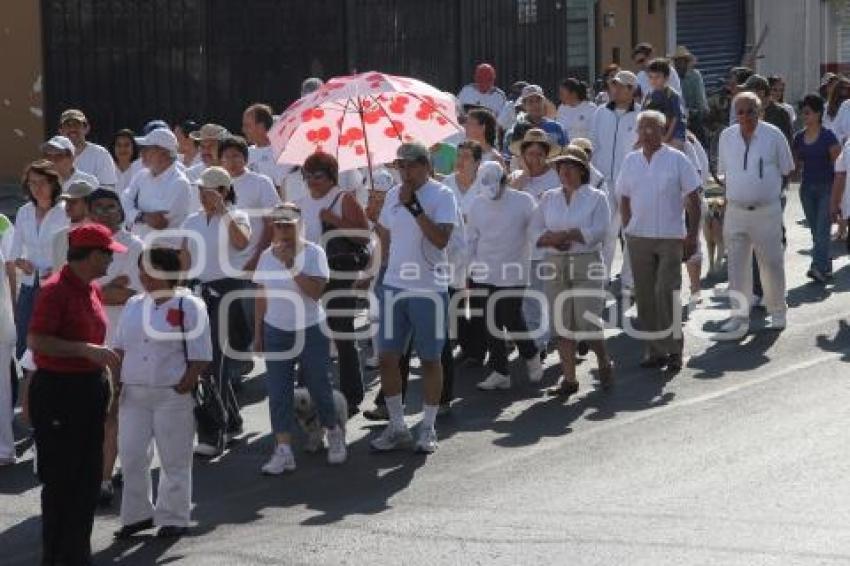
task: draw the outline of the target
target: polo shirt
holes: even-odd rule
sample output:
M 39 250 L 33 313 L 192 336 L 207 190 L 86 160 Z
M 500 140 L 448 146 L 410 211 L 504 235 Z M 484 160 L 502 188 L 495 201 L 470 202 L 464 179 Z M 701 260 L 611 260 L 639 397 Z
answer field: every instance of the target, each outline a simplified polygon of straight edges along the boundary
M 180 288 L 175 291 L 175 295 L 158 306 L 149 294 L 137 295 L 129 299 L 120 318 L 113 342 L 115 348 L 124 351 L 121 373 L 122 383 L 152 387 L 173 387 L 180 382 L 187 368 L 187 359 L 193 361 L 212 361 L 212 349 L 210 323 L 205 305 L 201 299 L 193 296 L 187 289 Z M 183 329 L 186 333 L 181 337 Z
M 662 145 L 648 162 L 642 150 L 633 151 L 627 155 L 622 165 L 617 182 L 617 193 L 623 197 L 628 197 L 630 202 L 631 217 L 628 225 L 624 227 L 624 232 L 630 236 L 661 239 L 680 239 L 686 236 L 684 201 L 687 195 L 699 188 L 701 184 L 696 170 L 686 156 L 681 152 L 667 145 Z
M 745 206 L 770 204 L 779 200 L 783 181 L 782 177 L 791 173 L 795 168 L 792 154 L 788 143 L 782 132 L 772 125 L 760 120 L 749 143 L 745 142 L 738 124 L 726 128 L 721 134 L 718 146 L 718 172 L 726 175 L 726 197 L 729 202 Z
M 87 283 L 82 281 L 67 264 L 60 272 L 53 275 L 44 282 L 36 300 L 28 332 L 50 336 L 68 341 L 102 345 L 105 339 L 108 321 L 100 286 L 93 282 Z M 35 351 L 34 356 L 35 365 L 40 369 L 56 372 L 69 373 L 87 373 L 100 370 L 99 366 L 84 358 L 64 357 L 54 357 Z

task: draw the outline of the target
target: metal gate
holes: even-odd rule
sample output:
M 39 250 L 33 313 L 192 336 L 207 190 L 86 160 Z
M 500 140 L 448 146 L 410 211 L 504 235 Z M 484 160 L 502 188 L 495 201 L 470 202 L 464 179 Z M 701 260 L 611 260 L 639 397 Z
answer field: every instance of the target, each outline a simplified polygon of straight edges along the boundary
M 558 80 L 569 75 L 588 79 L 592 0 L 229 0 L 42 0 L 46 133 L 54 132 L 59 113 L 67 107 L 81 107 L 92 119 L 92 139 L 106 144 L 119 128 L 139 129 L 152 117 L 174 122 L 190 117 L 200 121 L 214 120 L 237 132 L 241 129 L 241 112 L 248 104 L 262 100 L 280 111 L 298 96 L 300 82 L 307 76 L 329 77 L 356 71 L 378 70 L 417 77 L 453 93 L 472 79 L 473 67 L 484 60 L 496 65 L 499 84 L 505 88 L 518 79 L 542 84 L 553 97 Z
M 676 6 L 677 44 L 686 46 L 698 58 L 697 67 L 703 75 L 706 85 L 715 85 L 727 76 L 730 68 L 739 64 L 744 52 L 746 37 L 744 0 L 713 0 L 709 2 L 702 0 L 678 0 Z

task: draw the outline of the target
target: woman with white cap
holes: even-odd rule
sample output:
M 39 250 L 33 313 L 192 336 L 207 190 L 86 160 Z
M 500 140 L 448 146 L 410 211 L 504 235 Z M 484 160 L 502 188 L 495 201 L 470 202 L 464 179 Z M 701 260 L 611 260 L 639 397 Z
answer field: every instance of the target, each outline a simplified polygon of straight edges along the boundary
M 119 452 L 124 477 L 121 508 L 121 528 L 114 533 L 117 539 L 124 539 L 158 525 L 158 536 L 166 539 L 185 535 L 190 521 L 195 402 L 192 393 L 200 376 L 212 358 L 210 328 L 204 303 L 178 284 L 182 269 L 178 251 L 170 248 L 152 248 L 144 251 L 139 261 L 140 279 L 145 292 L 128 300 L 119 322 L 113 345 L 121 360 L 119 376 L 121 387 L 119 399 Z M 154 444 L 159 457 L 160 471 L 156 505 L 152 501 L 150 469 Z
M 513 339 L 527 367 L 529 382 L 536 383 L 542 379 L 543 369 L 534 341 L 522 336 L 528 331 L 522 311 L 523 298 L 528 282 L 531 253 L 527 231 L 535 209 L 534 199 L 529 194 L 507 187 L 504 172 L 497 163 L 482 164 L 479 172 L 480 196 L 473 202 L 467 215 L 467 225 L 470 254 L 470 288 L 473 292 L 471 301 L 473 312 L 481 312 L 494 317 L 486 320 L 486 328 L 474 326 L 475 333 L 482 336 L 492 372 L 477 388 L 484 390 L 508 389 L 512 383 L 508 370 L 508 349 L 503 336 L 504 329 L 508 331 L 509 338 Z
M 247 352 L 250 345 L 245 338 L 250 335 L 244 311 L 238 301 L 231 302 L 225 318 L 221 319 L 220 306 L 228 294 L 242 290 L 245 286 L 239 276 L 244 258 L 243 253 L 252 237 L 249 216 L 236 208 L 237 200 L 231 177 L 223 167 L 214 166 L 206 169 L 200 176 L 198 186 L 202 209 L 188 216 L 181 228 L 193 236 L 184 238 L 182 246 L 183 267 L 188 270 L 190 278 L 199 282 L 200 295 L 206 305 L 213 339 L 213 362 L 207 372 L 221 396 L 225 409 L 226 425 L 224 430 L 199 430 L 195 453 L 205 456 L 213 456 L 221 452 L 226 444 L 243 431 L 239 405 L 228 376 L 239 361 L 224 352 L 229 348 L 237 352 Z
M 271 458 L 262 468 L 262 473 L 276 475 L 295 470 L 296 465 L 291 446 L 295 425 L 294 402 L 295 364 L 300 363 L 302 380 L 317 410 L 321 424 L 326 430 L 328 464 L 342 464 L 346 459 L 345 430 L 338 423 L 329 373 L 329 339 L 322 327 L 326 314 L 320 302 L 330 271 L 324 249 L 304 238 L 304 226 L 301 210 L 293 203 L 276 206 L 272 213 L 273 232 L 271 245 L 260 257 L 253 279 L 258 286 L 255 321 L 255 351 L 266 357 L 270 418 L 276 446 Z
M 591 319 L 601 316 L 606 299 L 604 287 L 608 277 L 601 256 L 602 245 L 611 220 L 607 194 L 590 186 L 590 171 L 587 160 L 571 153 L 565 153 L 551 160 L 559 174 L 561 186 L 545 192 L 535 213 L 530 228 L 533 244 L 545 252 L 547 270 L 556 276 L 546 281 L 546 290 L 552 321 L 552 327 L 558 338 L 563 377 L 559 385 L 549 390 L 550 394 L 566 398 L 578 391 L 579 386 L 576 374 L 576 348 L 578 340 L 585 340 L 596 355 L 603 389 L 613 385 L 613 369 L 604 344 L 604 322 L 601 326 Z

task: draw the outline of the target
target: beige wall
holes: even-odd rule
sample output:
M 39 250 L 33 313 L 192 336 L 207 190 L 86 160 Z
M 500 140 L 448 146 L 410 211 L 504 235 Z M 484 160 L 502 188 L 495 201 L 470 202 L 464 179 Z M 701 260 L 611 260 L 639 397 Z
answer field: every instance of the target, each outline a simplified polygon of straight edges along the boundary
M 598 71 L 614 61 L 616 50 L 619 50 L 619 64 L 626 68 L 631 68 L 631 50 L 636 43 L 647 42 L 653 44 L 658 55 L 665 55 L 668 49 L 667 42 L 666 0 L 599 0 L 597 7 L 597 54 Z M 604 26 L 607 14 L 613 14 L 614 27 Z M 633 27 L 633 14 L 637 15 L 636 28 Z M 654 9 L 653 13 L 649 12 L 651 4 Z
M 42 91 L 42 48 L 39 0 L 17 0 L 4 3 L 2 20 L 0 20 L 0 67 L 3 71 L 3 77 L 0 81 L 0 148 L 0 184 L 17 181 L 24 164 L 38 154 L 38 144 L 43 141 L 44 133 Z

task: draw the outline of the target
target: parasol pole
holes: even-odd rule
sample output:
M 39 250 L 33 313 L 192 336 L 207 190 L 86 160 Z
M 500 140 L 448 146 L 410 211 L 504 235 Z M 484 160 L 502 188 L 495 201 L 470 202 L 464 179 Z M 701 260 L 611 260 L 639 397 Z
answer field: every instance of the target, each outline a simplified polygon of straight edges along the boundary
M 374 189 L 371 154 L 369 148 L 368 136 L 366 131 L 366 127 L 362 102 L 362 98 L 358 97 L 358 104 L 357 108 L 361 123 L 361 127 L 363 131 L 365 152 L 366 150 L 367 164 L 370 190 L 374 190 Z

